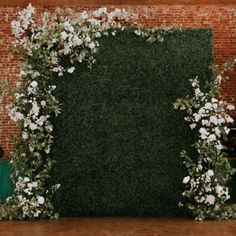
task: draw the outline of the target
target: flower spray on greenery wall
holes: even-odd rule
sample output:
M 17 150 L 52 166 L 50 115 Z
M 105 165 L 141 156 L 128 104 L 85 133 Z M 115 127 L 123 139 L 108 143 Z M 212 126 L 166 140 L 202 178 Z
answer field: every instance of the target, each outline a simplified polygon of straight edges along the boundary
M 180 206 L 185 208 L 190 214 L 194 216 L 196 220 L 211 219 L 227 219 L 235 217 L 234 209 L 226 206 L 225 202 L 230 198 L 227 184 L 230 178 L 236 171 L 231 167 L 224 151 L 224 147 L 222 141 L 226 140 L 229 130 L 228 125 L 233 123 L 233 120 L 227 112 L 234 109 L 234 106 L 226 102 L 221 95 L 221 83 L 229 78 L 223 74 L 227 71 L 232 70 L 236 62 L 235 58 L 223 64 L 222 69 L 215 65 L 213 68 L 213 79 L 206 85 L 205 92 L 202 91 L 199 82 L 197 78 L 190 80 L 194 93 L 193 97 L 188 96 L 177 100 L 174 104 L 174 108 L 185 111 L 186 115 L 185 120 L 188 122 L 191 129 L 196 130 L 196 142 L 191 146 L 196 150 L 197 156 L 197 161 L 189 157 L 185 150 L 180 153 L 189 175 L 182 180 L 185 187 L 185 191 L 182 193 L 184 201 L 180 203 Z

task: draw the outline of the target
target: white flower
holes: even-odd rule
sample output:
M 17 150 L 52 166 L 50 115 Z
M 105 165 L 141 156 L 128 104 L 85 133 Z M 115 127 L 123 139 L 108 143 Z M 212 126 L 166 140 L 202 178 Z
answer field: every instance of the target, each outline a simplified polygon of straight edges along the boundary
M 225 123 L 225 119 L 221 118 L 218 119 L 218 124 L 222 124 Z
M 206 109 L 211 110 L 212 108 L 212 107 L 211 103 L 206 103 L 205 106 Z
M 221 136 L 221 132 L 219 128 L 217 126 L 215 129 L 215 133 L 219 138 Z
M 36 116 L 38 116 L 40 108 L 39 106 L 38 108 L 37 102 L 33 102 L 32 104 L 32 108 L 30 112 L 32 114 Z
M 20 112 L 16 112 L 15 115 L 16 120 L 22 120 L 24 117 L 24 115 Z
M 215 188 L 218 195 L 219 196 L 220 195 L 221 196 L 223 191 L 223 187 L 219 185 L 218 184 Z
M 212 176 L 214 176 L 214 171 L 210 169 L 206 172 L 207 175 L 211 177 Z
M 235 106 L 231 104 L 228 104 L 227 107 L 228 110 L 234 110 L 235 108 Z
M 96 32 L 95 36 L 96 38 L 100 38 L 101 37 L 101 33 L 100 32 Z
M 40 118 L 36 121 L 37 125 L 42 126 L 47 119 L 47 117 L 45 116 L 40 116 Z
M 217 99 L 213 98 L 211 99 L 212 103 L 217 103 L 219 101 Z
M 216 150 L 220 150 L 219 151 L 223 149 L 223 145 L 220 143 L 219 143 L 214 146 L 218 149 Z
M 35 123 L 31 123 L 30 122 L 29 127 L 32 131 L 37 129 L 38 127 Z
M 196 97 L 200 97 L 204 95 L 203 94 L 198 87 L 196 90 L 195 88 L 195 95 Z
M 91 39 L 88 35 L 85 39 L 86 44 L 87 43 L 91 42 Z
M 61 38 L 64 40 L 66 40 L 68 36 L 68 34 L 64 31 L 62 32 L 61 33 Z
M 210 122 L 216 125 L 218 124 L 218 120 L 216 116 L 210 116 Z
M 30 84 L 31 87 L 36 88 L 38 86 L 38 82 L 34 80 L 34 82 L 33 80 Z
M 187 176 L 183 178 L 183 183 L 186 184 L 189 182 L 190 178 L 190 176 Z
M 194 116 L 196 122 L 198 122 L 201 118 L 201 116 L 200 115 L 195 113 Z
M 41 103 L 40 103 L 42 107 L 45 107 L 46 106 L 46 102 L 45 101 L 41 101 Z
M 225 118 L 227 122 L 228 123 L 232 123 L 233 121 L 233 119 L 228 115 L 226 115 Z
M 214 205 L 215 201 L 215 197 L 212 195 L 207 195 L 206 198 L 206 203 L 209 203 L 210 205 Z
M 211 142 L 216 140 L 216 136 L 214 134 L 211 134 L 210 136 L 209 134 L 208 141 Z
M 26 183 L 30 181 L 30 180 L 28 177 L 24 177 L 23 181 Z
M 96 45 L 95 44 L 94 42 L 91 42 L 88 47 L 91 49 L 94 49 Z
M 45 200 L 43 196 L 37 196 L 37 200 L 40 205 L 44 204 Z
M 230 130 L 229 128 L 225 127 L 224 126 L 225 133 L 228 134 Z
M 220 81 L 218 82 L 221 83 L 222 79 L 222 75 L 217 75 L 216 80 Z
M 192 123 L 191 125 L 190 123 L 190 128 L 193 129 L 196 127 L 196 123 Z
M 205 136 L 209 135 L 209 132 L 204 128 L 200 128 L 199 131 L 201 135 L 205 135 Z
M 22 131 L 22 138 L 26 140 L 27 138 L 28 140 L 28 133 L 24 131 L 23 133 Z
M 75 69 L 75 67 L 71 67 L 67 70 L 68 72 L 69 73 L 73 73 Z
M 78 46 L 82 44 L 82 40 L 79 38 L 78 38 L 77 34 L 76 36 L 74 36 L 73 40 L 73 44 L 76 46 Z

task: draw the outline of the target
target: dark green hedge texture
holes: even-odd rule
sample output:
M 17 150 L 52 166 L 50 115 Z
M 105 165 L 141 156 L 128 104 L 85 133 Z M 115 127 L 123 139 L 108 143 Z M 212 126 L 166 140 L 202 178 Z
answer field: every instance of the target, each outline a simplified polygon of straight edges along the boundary
M 156 42 L 152 44 L 137 36 L 130 30 L 118 33 L 116 37 L 110 36 L 102 39 L 100 49 L 96 57 L 97 61 L 92 70 L 78 65 L 73 75 L 68 74 L 59 79 L 54 79 L 57 86 L 56 95 L 62 103 L 62 114 L 55 121 L 53 157 L 57 162 L 52 175 L 54 183 L 61 183 L 61 189 L 54 199 L 54 203 L 61 216 L 170 216 L 181 215 L 178 205 L 183 189 L 182 178 L 186 173 L 179 156 L 180 151 L 190 145 L 193 141 L 193 135 L 183 120 L 184 114 L 173 109 L 173 101 L 192 92 L 188 80 L 198 75 L 201 82 L 210 79 L 210 71 L 208 67 L 213 62 L 212 41 L 212 30 L 193 30 L 189 29 L 175 32 L 166 36 L 163 43 Z

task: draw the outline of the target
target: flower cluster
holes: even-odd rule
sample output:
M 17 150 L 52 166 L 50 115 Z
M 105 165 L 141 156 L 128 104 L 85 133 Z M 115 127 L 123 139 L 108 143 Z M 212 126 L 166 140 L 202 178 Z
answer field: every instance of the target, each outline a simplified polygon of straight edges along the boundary
M 52 195 L 59 188 L 58 184 L 51 186 L 47 185 L 54 162 L 49 155 L 53 141 L 52 133 L 53 129 L 51 119 L 60 113 L 60 105 L 54 94 L 56 86 L 52 84 L 52 78 L 56 76 L 61 76 L 65 73 L 73 73 L 75 69 L 75 63 L 85 63 L 90 68 L 95 62 L 94 55 L 97 51 L 99 46 L 98 40 L 102 37 L 110 34 L 115 35 L 117 29 L 123 29 L 125 26 L 134 24 L 137 15 L 123 10 L 117 9 L 110 11 L 104 7 L 94 11 L 78 13 L 68 9 L 65 11 L 59 9 L 54 13 L 43 13 L 42 19 L 38 20 L 34 18 L 35 9 L 31 4 L 19 14 L 19 19 L 12 22 L 12 28 L 15 39 L 13 43 L 13 51 L 22 58 L 21 71 L 20 70 L 21 82 L 20 86 L 16 89 L 13 102 L 9 108 L 9 114 L 13 122 L 16 122 L 20 130 L 20 135 L 16 140 L 16 144 L 11 158 L 12 172 L 12 179 L 15 186 L 14 191 L 14 195 L 9 198 L 0 210 L 0 218 L 17 219 L 52 218 L 58 217 L 51 202 Z M 68 60 L 67 65 L 62 64 L 63 58 Z
M 167 27 L 161 26 L 163 27 L 153 28 L 140 28 L 134 31 L 136 35 L 146 39 L 147 42 L 152 43 L 156 41 L 161 42 L 161 43 L 164 42 L 164 39 L 166 35 L 172 33 L 174 31 L 172 27 Z M 178 30 L 180 31 L 183 29 L 179 28 Z
M 233 110 L 234 106 L 228 103 L 220 98 L 220 84 L 228 77 L 223 77 L 223 74 L 229 67 L 232 68 L 236 61 L 232 59 L 232 61 L 225 63 L 229 66 L 224 67 L 220 70 L 214 70 L 213 76 L 213 80 L 204 91 L 201 90 L 198 78 L 190 80 L 194 95 L 192 98 L 188 97 L 179 99 L 174 103 L 174 108 L 177 109 L 186 111 L 187 115 L 185 118 L 192 130 L 196 130 L 196 142 L 192 145 L 195 149 L 197 154 L 197 161 L 194 161 L 194 158 L 189 158 L 186 151 L 182 151 L 181 155 L 184 160 L 184 164 L 188 171 L 188 176 L 184 177 L 183 181 L 186 189 L 182 194 L 184 197 L 184 203 L 181 202 L 180 205 L 185 207 L 197 220 L 202 220 L 207 218 L 214 219 L 226 219 L 232 217 L 232 210 L 224 206 L 226 201 L 230 198 L 228 190 L 227 183 L 230 177 L 235 171 L 230 165 L 224 152 L 224 147 L 221 141 L 225 140 L 229 130 L 227 126 L 233 122 L 233 120 L 227 112 Z

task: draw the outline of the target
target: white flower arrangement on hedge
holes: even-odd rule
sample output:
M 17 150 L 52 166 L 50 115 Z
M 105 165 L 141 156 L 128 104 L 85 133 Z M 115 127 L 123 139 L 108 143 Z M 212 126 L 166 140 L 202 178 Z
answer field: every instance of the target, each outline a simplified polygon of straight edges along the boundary
M 50 172 L 54 163 L 49 154 L 53 143 L 53 126 L 50 120 L 60 113 L 60 103 L 54 95 L 55 85 L 51 84 L 51 78 L 74 72 L 76 63 L 86 63 L 89 69 L 95 63 L 94 54 L 98 52 L 100 38 L 110 34 L 115 36 L 117 30 L 130 26 L 137 26 L 135 22 L 138 17 L 136 14 L 119 9 L 109 11 L 104 6 L 94 11 L 78 13 L 68 9 L 64 11 L 59 9 L 54 13 L 44 13 L 42 18 L 34 17 L 35 9 L 30 3 L 27 8 L 19 13 L 19 21 L 12 21 L 12 27 L 15 38 L 13 45 L 14 52 L 22 58 L 20 75 L 21 83 L 14 96 L 13 102 L 9 109 L 9 114 L 12 120 L 18 124 L 20 131 L 20 135 L 16 140 L 16 144 L 11 158 L 12 170 L 12 178 L 14 185 L 14 194 L 5 201 L 7 202 L 0 207 L 0 219 L 31 219 L 54 218 L 58 217 L 51 201 L 53 195 L 61 185 L 59 183 L 49 187 Z M 185 152 L 181 153 L 185 158 L 184 162 L 190 174 L 184 178 L 183 182 L 186 186 L 186 191 L 182 194 L 189 200 L 184 206 L 199 220 L 207 218 L 216 218 L 220 219 L 232 217 L 233 209 L 221 210 L 225 202 L 229 197 L 228 190 L 225 185 L 229 177 L 233 172 L 228 162 L 222 154 L 222 146 L 220 138 L 226 136 L 228 130 L 225 125 L 233 120 L 224 112 L 228 109 L 233 109 L 233 106 L 217 99 L 220 89 L 221 76 L 217 76 L 217 79 L 213 82 L 209 93 L 203 93 L 200 89 L 199 83 L 197 79 L 191 81 L 195 92 L 195 98 L 180 99 L 176 102 L 175 107 L 188 112 L 186 119 L 190 124 L 190 128 L 199 130 L 199 139 L 193 146 L 200 152 L 197 164 L 187 156 Z M 172 28 L 161 27 L 151 29 L 139 28 L 134 30 L 135 34 L 146 39 L 147 42 L 163 42 L 166 34 L 173 32 Z M 68 66 L 61 65 L 61 58 L 68 58 Z
M 73 73 L 75 69 L 74 65 L 77 63 L 85 63 L 90 69 L 95 62 L 94 54 L 97 53 L 99 46 L 99 40 L 102 36 L 115 35 L 117 30 L 121 30 L 128 26 L 136 26 L 135 22 L 138 17 L 137 15 L 122 9 L 117 9 L 110 11 L 105 7 L 89 12 L 85 11 L 79 13 L 75 12 L 71 9 L 62 10 L 58 9 L 53 13 L 44 12 L 42 18 L 35 17 L 35 9 L 30 3 L 28 7 L 19 13 L 19 19 L 12 22 L 12 27 L 15 40 L 13 43 L 13 52 L 22 59 L 20 75 L 21 77 L 21 83 L 14 96 L 13 102 L 9 108 L 9 114 L 12 120 L 17 123 L 20 131 L 20 136 L 16 138 L 15 144 L 15 148 L 11 157 L 12 173 L 12 178 L 14 185 L 14 195 L 6 199 L 6 203 L 1 206 L 0 213 L 0 219 L 28 219 L 57 218 L 58 216 L 51 201 L 53 195 L 61 185 L 59 183 L 49 187 L 50 172 L 53 166 L 54 162 L 49 155 L 53 142 L 51 118 L 57 116 L 60 112 L 60 103 L 53 94 L 56 86 L 52 84 L 51 79 L 56 75 L 59 77 L 66 73 Z M 142 29 L 137 30 L 136 34 L 148 39 L 151 37 L 153 42 L 155 37 L 162 43 L 164 35 L 172 31 L 168 28 L 161 28 L 161 32 L 156 29 L 151 31 L 152 35 L 146 33 L 144 34 Z M 68 66 L 61 65 L 61 58 L 68 58 Z
M 182 194 L 184 198 L 180 205 L 186 209 L 190 214 L 194 216 L 196 220 L 213 219 L 226 219 L 235 218 L 235 211 L 233 207 L 226 206 L 225 202 L 230 198 L 227 184 L 231 176 L 235 173 L 235 169 L 231 167 L 224 151 L 224 147 L 222 143 L 226 138 L 229 131 L 228 125 L 233 123 L 233 119 L 226 112 L 233 110 L 234 106 L 221 99 L 221 83 L 229 78 L 224 76 L 224 71 L 232 70 L 236 62 L 236 58 L 225 63 L 221 69 L 217 67 L 213 68 L 213 80 L 207 86 L 206 91 L 201 90 L 198 78 L 190 80 L 195 96 L 178 99 L 174 104 L 174 109 L 184 110 L 187 114 L 185 119 L 189 124 L 190 128 L 196 130 L 196 142 L 191 146 L 196 150 L 197 160 L 188 156 L 185 150 L 180 153 L 184 160 L 183 162 L 188 171 L 188 175 L 183 180 L 186 189 Z

